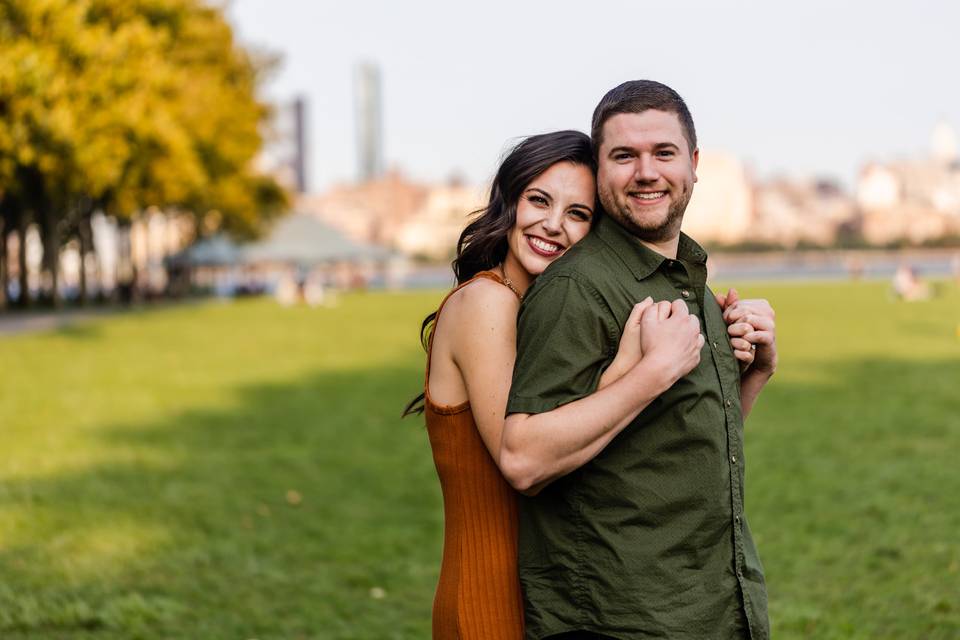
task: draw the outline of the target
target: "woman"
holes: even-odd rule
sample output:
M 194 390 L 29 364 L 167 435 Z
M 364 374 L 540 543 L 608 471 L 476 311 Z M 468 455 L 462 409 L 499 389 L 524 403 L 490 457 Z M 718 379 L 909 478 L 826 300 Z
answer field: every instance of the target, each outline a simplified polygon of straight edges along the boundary
M 500 470 L 501 434 L 515 356 L 515 319 L 525 291 L 539 273 L 588 233 L 595 214 L 595 170 L 589 137 L 576 131 L 562 131 L 526 138 L 504 159 L 493 181 L 489 203 L 461 235 L 453 265 L 458 285 L 421 326 L 428 350 L 424 393 L 408 405 L 405 414 L 423 411 L 444 498 L 445 526 L 443 561 L 433 609 L 433 638 L 445 640 L 453 638 L 514 639 L 523 636 L 522 604 L 516 570 L 517 497 Z M 593 457 L 661 391 L 649 383 L 654 368 L 663 369 L 665 360 L 650 355 L 655 349 L 671 350 L 670 367 L 694 366 L 703 343 L 696 320 L 671 315 L 669 303 L 654 304 L 649 298 L 636 306 L 624 329 L 618 353 L 601 378 L 597 393 L 565 406 L 590 416 L 578 422 L 579 430 L 561 443 L 560 453 L 542 477 L 554 478 L 569 472 Z M 641 357 L 640 319 L 649 307 L 644 337 L 649 353 Z

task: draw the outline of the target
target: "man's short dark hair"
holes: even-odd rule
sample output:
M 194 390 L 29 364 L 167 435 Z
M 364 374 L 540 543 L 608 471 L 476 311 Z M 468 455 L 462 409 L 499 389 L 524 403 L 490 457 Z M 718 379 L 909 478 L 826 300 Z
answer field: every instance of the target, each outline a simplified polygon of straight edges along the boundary
M 640 113 L 653 109 L 676 114 L 682 126 L 691 154 L 697 147 L 696 131 L 692 117 L 686 104 L 679 94 L 671 88 L 661 83 L 650 80 L 636 80 L 625 82 L 609 91 L 601 100 L 595 109 L 592 120 L 591 135 L 594 157 L 598 158 L 603 139 L 603 127 L 606 121 L 615 115 L 623 113 Z

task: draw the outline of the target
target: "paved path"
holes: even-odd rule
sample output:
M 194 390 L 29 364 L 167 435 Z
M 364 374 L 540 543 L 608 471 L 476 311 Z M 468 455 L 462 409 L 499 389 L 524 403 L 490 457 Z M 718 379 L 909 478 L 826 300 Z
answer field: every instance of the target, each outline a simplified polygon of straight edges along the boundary
M 13 335 L 57 330 L 69 326 L 92 319 L 116 313 L 122 310 L 117 308 L 99 308 L 97 309 L 78 309 L 57 311 L 5 312 L 0 313 L 0 338 Z

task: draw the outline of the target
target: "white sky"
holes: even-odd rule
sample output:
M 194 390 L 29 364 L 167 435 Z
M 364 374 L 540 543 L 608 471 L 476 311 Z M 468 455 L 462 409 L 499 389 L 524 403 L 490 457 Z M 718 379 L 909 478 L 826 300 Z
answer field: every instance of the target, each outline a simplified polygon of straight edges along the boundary
M 378 63 L 382 79 L 385 162 L 420 180 L 443 180 L 456 171 L 478 185 L 488 180 L 507 144 L 524 135 L 571 127 L 588 132 L 593 106 L 607 90 L 627 79 L 652 78 L 674 87 L 687 101 L 696 122 L 701 149 L 722 149 L 738 155 L 757 175 L 832 176 L 851 186 L 863 162 L 925 154 L 935 122 L 945 120 L 960 130 L 960 2 L 920 0 L 911 2 L 826 0 L 723 2 L 612 0 L 488 0 L 469 2 L 449 0 L 232 0 L 228 13 L 243 43 L 282 54 L 283 64 L 265 90 L 269 100 L 288 100 L 300 93 L 308 99 L 310 190 L 315 191 L 356 176 L 353 67 L 361 59 Z

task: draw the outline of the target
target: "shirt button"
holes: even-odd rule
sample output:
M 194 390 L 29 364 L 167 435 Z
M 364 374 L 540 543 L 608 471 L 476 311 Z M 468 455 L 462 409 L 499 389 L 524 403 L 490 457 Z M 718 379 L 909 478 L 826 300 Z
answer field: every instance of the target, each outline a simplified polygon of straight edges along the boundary
M 737 457 L 734 455 L 732 455 L 731 458 L 731 462 L 735 464 L 736 464 L 737 460 Z
M 735 522 L 738 526 L 740 523 L 741 517 L 738 515 L 736 516 L 735 517 Z
M 682 297 L 685 298 L 685 299 L 690 297 L 690 294 L 688 290 L 682 290 L 681 293 Z
M 712 345 L 715 350 L 719 350 L 719 347 L 717 342 L 715 340 L 712 344 Z
M 731 401 L 728 399 L 726 399 L 725 402 L 725 406 L 729 409 L 732 405 Z

